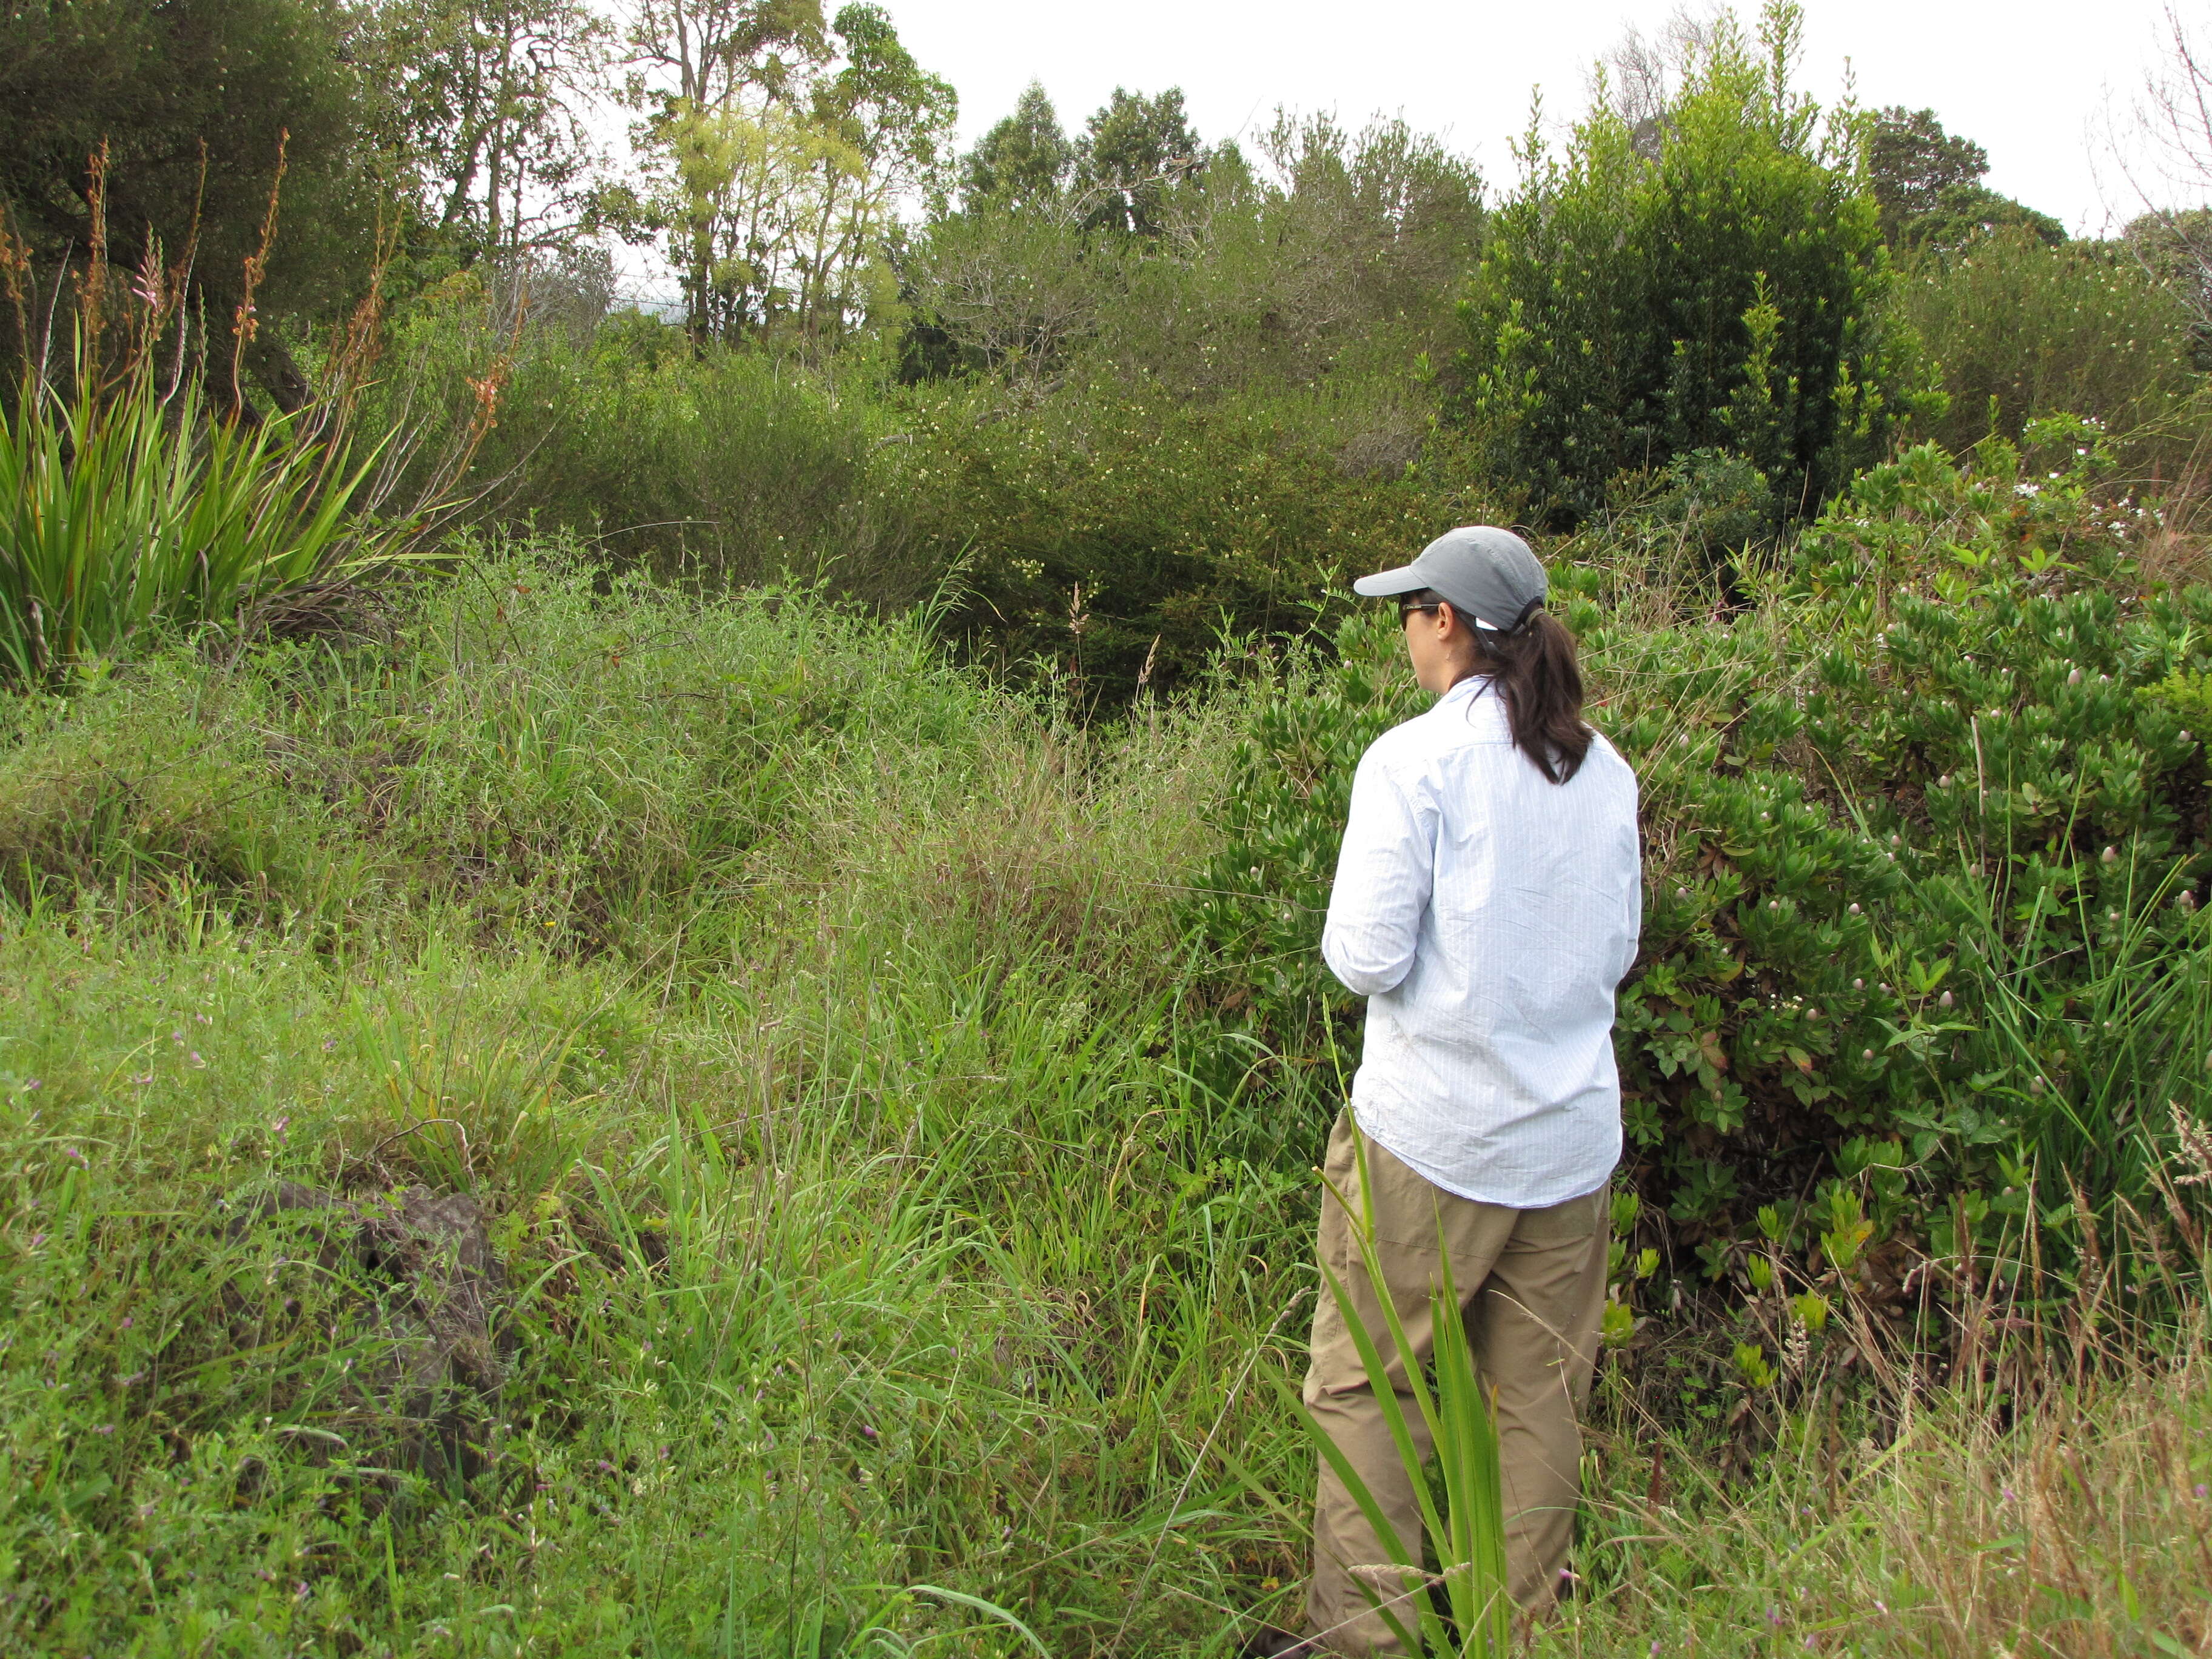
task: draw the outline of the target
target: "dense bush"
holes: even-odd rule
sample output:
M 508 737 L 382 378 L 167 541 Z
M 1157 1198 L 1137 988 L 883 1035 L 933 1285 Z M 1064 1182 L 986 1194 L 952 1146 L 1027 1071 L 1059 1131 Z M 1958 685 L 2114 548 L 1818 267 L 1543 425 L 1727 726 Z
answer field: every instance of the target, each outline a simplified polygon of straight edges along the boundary
M 878 517 L 867 486 L 881 417 L 866 396 L 843 396 L 836 380 L 766 351 L 695 347 L 679 329 L 635 312 L 541 324 L 530 318 L 532 286 L 461 275 L 415 300 L 398 319 L 390 351 L 397 368 L 370 407 L 374 417 L 405 422 L 426 457 L 437 453 L 436 436 L 464 428 L 478 406 L 477 388 L 495 368 L 507 380 L 497 426 L 486 436 L 471 477 L 479 516 L 495 522 L 537 524 L 586 537 L 611 566 L 699 573 L 720 581 L 759 581 L 790 570 L 822 574 L 874 599 L 900 603 L 916 596 L 896 515 Z
M 1121 395 L 1105 386 L 1090 398 L 1056 400 L 1018 419 L 990 419 L 990 394 L 916 395 L 908 405 L 914 442 L 896 453 L 893 489 L 957 574 L 965 597 L 953 617 L 984 658 L 1076 680 L 1081 701 L 1127 702 L 1149 662 L 1152 684 L 1165 684 L 1206 664 L 1226 634 L 1293 636 L 1305 631 L 1333 589 L 1327 573 L 1400 563 L 1444 524 L 1478 513 L 1477 501 L 1448 483 L 1447 470 L 1370 457 L 1364 446 L 1375 429 L 1357 409 L 1334 434 L 1326 398 L 1298 393 L 1189 404 L 1162 392 Z
M 1926 402 L 1911 342 L 1890 330 L 1884 304 L 1890 281 L 1875 206 L 1856 173 L 1855 129 L 1839 118 L 1822 130 L 1819 110 L 1786 83 L 1799 28 L 1796 9 L 1777 3 L 1761 22 L 1762 60 L 1727 19 L 1716 29 L 1661 119 L 1639 125 L 1601 104 L 1577 125 L 1564 158 L 1553 159 L 1532 131 L 1522 191 L 1500 210 L 1463 309 L 1468 333 L 1453 409 L 1486 439 L 1493 477 L 1524 487 L 1537 514 L 1562 525 L 1594 512 L 1623 469 L 1659 469 L 1679 453 L 1718 447 L 1744 454 L 1768 476 L 1785 511 L 1811 509 L 1883 447 L 1898 420 Z
M 950 617 L 990 660 L 1044 665 L 1081 682 L 1083 700 L 1126 701 L 1149 661 L 1153 685 L 1188 672 L 1210 657 L 1222 632 L 1287 636 L 1304 629 L 1324 571 L 1375 559 L 1394 563 L 1486 497 L 1454 440 L 1432 438 L 1433 392 L 1423 368 L 1450 340 L 1449 294 L 1481 235 L 1479 180 L 1464 160 L 1389 121 L 1352 133 L 1324 118 L 1281 118 L 1256 141 L 1257 166 L 1225 147 L 1149 202 L 1152 229 L 1140 238 L 1100 228 L 1039 98 L 989 141 L 1013 156 L 1060 158 L 1018 190 L 980 187 L 1006 158 L 987 145 L 967 206 L 920 234 L 906 263 L 928 338 L 887 413 L 903 441 L 884 449 L 880 487 L 968 595 Z
M 1986 450 L 1971 471 L 1925 446 L 1870 472 L 1813 528 L 1757 611 L 1655 627 L 1637 576 L 1586 542 L 1562 547 L 1554 579 L 1598 690 L 1593 714 L 1643 778 L 1648 903 L 1641 957 L 1622 992 L 1619 1034 L 1632 1181 L 1674 1271 L 1728 1272 L 1751 1237 L 1806 1250 L 1811 1266 L 1863 1267 L 1881 1297 L 1899 1294 L 1895 1261 L 1859 1253 L 1893 1234 L 1948 1254 L 1962 1249 L 1961 1219 L 2019 1242 L 2031 1182 L 2057 1235 L 2074 1225 L 2069 1188 L 2097 1212 L 2124 1200 L 2146 1215 L 2162 1211 L 2160 1167 L 2174 1144 L 2166 1103 L 2200 1117 L 2212 1092 L 2212 933 L 2196 896 L 2212 865 L 2197 688 L 2211 658 L 2212 591 L 2136 592 L 2130 553 L 2154 521 L 2103 497 L 2094 481 L 2111 457 L 2080 428 L 2047 424 L 2035 434 L 2065 464 L 2022 480 L 2009 453 Z M 1368 740 L 1413 708 L 1386 620 L 1363 615 L 1343 625 L 1334 665 L 1306 669 L 1258 714 L 1222 811 L 1227 842 L 1188 910 L 1216 957 L 1225 1024 L 1276 1054 L 1274 1078 L 1356 1054 L 1355 1003 L 1328 978 L 1315 950 L 1352 766 Z
M 919 313 L 936 343 L 933 371 L 986 370 L 1033 386 L 1074 370 L 1200 395 L 1274 380 L 1300 386 L 1349 371 L 1405 377 L 1416 355 L 1449 345 L 1451 291 L 1479 249 L 1484 219 L 1479 177 L 1469 161 L 1395 120 L 1350 131 L 1330 118 L 1281 116 L 1255 139 L 1253 161 L 1230 145 L 1206 153 L 1204 166 L 1146 198 L 1152 232 L 1139 237 L 1104 229 L 1048 107 L 1024 99 L 1024 117 L 1044 124 L 1034 133 L 1002 122 L 971 160 L 979 184 L 1018 155 L 1060 159 L 1058 170 L 970 193 L 964 209 L 924 226 L 901 258 Z M 980 153 L 994 143 L 1014 146 L 999 161 Z
M 1905 265 L 1896 301 L 1941 374 L 1950 407 L 1927 424 L 1929 435 L 1953 450 L 1968 448 L 1992 431 L 2016 440 L 2032 419 L 2063 411 L 2098 418 L 2116 433 L 2133 433 L 2153 424 L 2163 430 L 2139 433 L 2152 458 L 2168 458 L 2191 441 L 2185 402 L 2195 386 L 2194 343 L 2188 309 L 2172 288 L 2153 278 L 2131 252 L 2112 245 L 2075 242 L 2056 246 L 2028 232 L 2016 230 L 1976 237 L 1953 252 L 1926 255 Z

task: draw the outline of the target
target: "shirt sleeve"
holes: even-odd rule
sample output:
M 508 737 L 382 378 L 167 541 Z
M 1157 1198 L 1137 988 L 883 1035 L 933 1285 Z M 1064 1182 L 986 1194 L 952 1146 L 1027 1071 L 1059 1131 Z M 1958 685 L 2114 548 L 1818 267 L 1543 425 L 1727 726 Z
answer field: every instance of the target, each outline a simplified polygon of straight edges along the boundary
M 1632 969 L 1640 949 L 1640 933 L 1643 916 L 1642 842 L 1639 804 L 1632 793 L 1625 854 L 1630 869 L 1625 900 L 1619 973 L 1615 976 L 1616 988 Z
M 1433 822 L 1417 811 L 1397 781 L 1370 752 L 1358 768 L 1322 939 L 1323 959 L 1338 979 L 1353 993 L 1370 996 L 1389 991 L 1401 982 L 1413 966 L 1421 921 L 1430 900 L 1433 878 Z

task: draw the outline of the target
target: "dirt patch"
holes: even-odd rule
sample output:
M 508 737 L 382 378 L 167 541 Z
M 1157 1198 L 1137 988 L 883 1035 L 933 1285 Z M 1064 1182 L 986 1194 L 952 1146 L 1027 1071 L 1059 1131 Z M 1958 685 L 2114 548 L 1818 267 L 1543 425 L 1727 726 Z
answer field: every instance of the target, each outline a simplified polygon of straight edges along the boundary
M 459 1194 L 436 1195 L 420 1187 L 356 1203 L 298 1183 L 286 1182 L 242 1202 L 224 1231 L 234 1242 L 286 1222 L 313 1251 L 313 1265 L 335 1298 L 333 1330 L 343 1325 L 363 1362 L 350 1370 L 327 1420 L 344 1422 L 346 1443 L 356 1458 L 381 1459 L 433 1478 L 472 1477 L 495 1455 L 496 1407 L 514 1345 L 505 1320 L 507 1277 L 492 1249 L 485 1213 L 475 1198 Z

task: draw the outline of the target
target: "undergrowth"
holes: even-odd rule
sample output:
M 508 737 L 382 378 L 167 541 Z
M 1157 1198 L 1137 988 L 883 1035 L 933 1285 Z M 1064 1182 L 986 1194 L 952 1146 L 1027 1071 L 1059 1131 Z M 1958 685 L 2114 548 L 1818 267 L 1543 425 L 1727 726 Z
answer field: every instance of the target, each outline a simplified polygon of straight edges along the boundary
M 1217 841 L 1235 735 L 1279 696 L 1265 681 L 1093 731 L 949 665 L 921 623 L 865 622 L 800 589 L 711 599 L 613 582 L 546 547 L 493 549 L 398 605 L 387 638 L 278 646 L 223 666 L 182 652 L 101 667 L 9 702 L 0 763 L 0 1644 L 27 1653 L 1227 1653 L 1257 1620 L 1294 1618 L 1313 1458 L 1276 1385 L 1297 1373 L 1312 1304 L 1310 1155 L 1343 1089 L 1340 1056 L 1293 1068 L 1229 1028 L 1182 921 Z M 1711 1363 L 1711 1324 L 1647 1322 L 1604 1374 L 1579 1597 L 1545 1645 L 1593 1654 L 1688 1645 L 1729 1652 L 2197 1652 L 2203 1639 L 2201 1341 L 2185 1310 L 2032 1372 L 2000 1330 L 1986 1369 L 1884 1376 L 1911 1351 L 1840 1285 L 1823 1342 L 1787 1354 L 1778 1285 L 1764 1352 Z M 256 1207 L 283 1181 L 362 1205 L 417 1187 L 478 1200 L 507 1285 L 495 1365 L 458 1462 L 420 1460 L 374 1381 L 405 1355 L 361 1267 L 319 1250 L 312 1223 Z

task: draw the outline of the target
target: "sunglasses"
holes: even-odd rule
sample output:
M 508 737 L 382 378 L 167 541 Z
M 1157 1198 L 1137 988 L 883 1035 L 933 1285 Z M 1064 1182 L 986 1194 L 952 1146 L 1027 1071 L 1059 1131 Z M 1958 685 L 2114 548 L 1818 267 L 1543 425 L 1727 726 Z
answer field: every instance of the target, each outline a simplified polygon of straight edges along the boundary
M 1401 623 L 1417 613 L 1434 614 L 1440 610 L 1443 601 L 1420 603 L 1401 600 L 1398 608 Z

